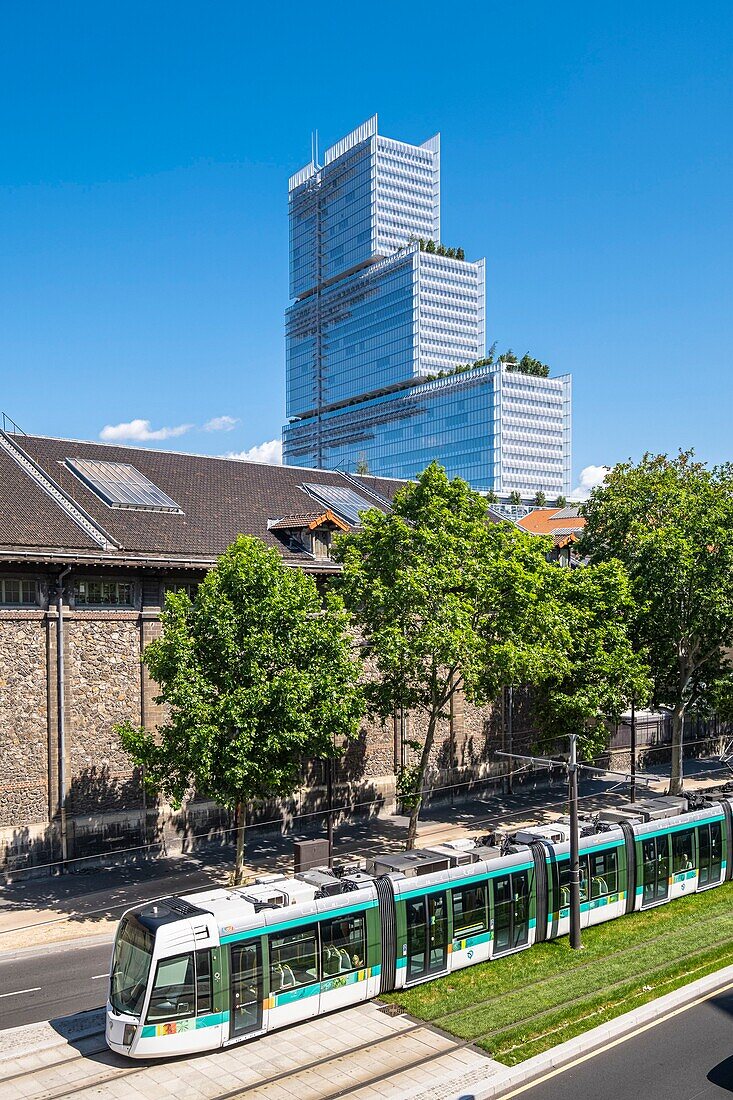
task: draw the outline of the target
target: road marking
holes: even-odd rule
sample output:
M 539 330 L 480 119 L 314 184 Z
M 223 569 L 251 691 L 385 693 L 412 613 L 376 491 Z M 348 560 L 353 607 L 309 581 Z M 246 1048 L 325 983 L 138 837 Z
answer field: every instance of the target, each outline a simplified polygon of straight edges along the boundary
M 109 973 L 103 973 L 105 974 L 101 974 L 93 976 L 92 975 L 92 980 L 100 979 L 103 978 L 107 978 L 109 977 Z
M 627 1041 L 640 1035 L 656 1026 L 669 1020 L 684 1012 L 728 991 L 733 989 L 733 981 L 723 986 L 718 987 L 699 997 L 653 1020 L 648 1023 L 597 1048 L 521 1086 L 510 1092 L 500 1094 L 499 1100 L 510 1100 L 586 1062 L 600 1054 L 604 1053 Z
M 7 993 L 0 994 L 0 997 L 9 997 L 33 992 L 40 991 L 41 987 L 32 987 L 34 988 L 25 989 L 18 991 Z

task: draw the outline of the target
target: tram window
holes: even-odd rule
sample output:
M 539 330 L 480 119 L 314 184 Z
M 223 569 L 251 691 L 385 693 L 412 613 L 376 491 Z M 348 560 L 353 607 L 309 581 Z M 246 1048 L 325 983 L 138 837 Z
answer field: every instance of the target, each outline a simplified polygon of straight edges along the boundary
M 286 934 L 272 935 L 270 939 L 270 984 L 273 992 L 304 986 L 319 980 L 318 963 L 317 931 L 315 927 Z
M 602 851 L 596 851 L 588 854 L 590 874 L 591 898 L 603 897 L 617 892 L 618 886 L 617 853 L 614 848 Z
M 366 962 L 365 938 L 365 923 L 363 914 L 356 914 L 351 916 L 338 918 L 323 922 L 321 928 L 322 971 L 325 977 L 363 968 Z
M 171 1020 L 194 1015 L 195 1002 L 193 954 L 188 953 L 161 960 L 158 965 L 147 1014 L 147 1021 Z
M 711 872 L 710 881 L 712 882 L 720 880 L 722 866 L 722 835 L 720 822 L 714 822 L 710 824 L 711 844 Z
M 694 864 L 693 835 L 693 829 L 677 832 L 672 834 L 671 838 L 672 844 L 672 863 L 673 873 L 679 873 L 693 868 Z
M 211 959 L 211 953 L 209 949 L 196 952 L 195 960 L 196 966 L 196 991 L 197 1015 L 202 1015 L 212 1011 Z
M 487 927 L 487 883 L 480 883 L 452 890 L 454 937 L 458 937 L 478 932 Z
M 570 904 L 570 866 L 569 861 L 565 861 L 560 867 L 559 874 L 560 898 L 560 908 L 568 908 Z M 580 901 L 583 903 L 588 901 L 588 855 L 582 855 L 579 860 L 580 874 Z

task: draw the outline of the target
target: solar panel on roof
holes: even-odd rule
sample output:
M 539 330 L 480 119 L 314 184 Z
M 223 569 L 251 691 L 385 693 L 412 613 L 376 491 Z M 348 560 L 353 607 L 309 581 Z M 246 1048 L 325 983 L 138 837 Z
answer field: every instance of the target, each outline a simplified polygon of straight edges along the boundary
M 357 526 L 359 522 L 359 512 L 372 509 L 374 505 L 348 487 L 336 485 L 328 485 L 312 483 L 305 483 L 303 487 L 314 497 L 341 517 L 352 526 Z
M 178 504 L 131 464 L 79 458 L 66 458 L 66 465 L 110 507 L 117 508 L 161 511 L 182 514 L 182 510 Z

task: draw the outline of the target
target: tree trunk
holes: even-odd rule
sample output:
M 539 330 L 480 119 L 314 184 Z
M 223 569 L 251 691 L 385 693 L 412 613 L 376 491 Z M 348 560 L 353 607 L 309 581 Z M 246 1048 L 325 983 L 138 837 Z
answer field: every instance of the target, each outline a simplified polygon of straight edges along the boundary
M 415 846 L 419 815 L 422 803 L 422 796 L 425 775 L 433 743 L 439 713 L 435 710 L 430 717 L 426 737 L 421 756 L 418 775 L 417 792 L 410 814 L 405 850 L 412 850 Z
M 246 821 L 246 802 L 240 800 L 236 806 L 236 814 L 235 818 L 236 832 L 236 853 L 234 875 L 234 886 L 241 885 L 244 875 L 244 865 L 246 846 L 246 837 L 245 833 Z
M 672 713 L 672 740 L 670 781 L 668 795 L 681 795 L 683 790 L 683 743 L 684 721 L 684 706 L 677 706 Z

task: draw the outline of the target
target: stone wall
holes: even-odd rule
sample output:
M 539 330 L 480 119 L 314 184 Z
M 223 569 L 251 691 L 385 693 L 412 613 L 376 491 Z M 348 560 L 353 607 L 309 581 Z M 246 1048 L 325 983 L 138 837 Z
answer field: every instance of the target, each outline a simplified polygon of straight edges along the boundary
M 66 681 L 66 720 L 67 766 L 70 784 L 67 799 L 67 812 L 70 816 L 91 814 L 104 810 L 130 809 L 141 804 L 140 783 L 114 729 L 114 725 L 128 721 L 141 724 L 141 688 L 142 680 L 139 615 L 134 612 L 92 612 L 69 613 L 65 623 Z
M 29 822 L 46 820 L 48 813 L 48 705 L 47 682 L 47 637 L 43 612 L 0 611 L 0 820 L 0 824 L 23 826 Z
M 190 818 L 195 809 L 196 829 L 217 812 L 197 802 L 190 807 L 184 819 L 165 808 L 148 805 L 147 823 L 141 782 L 114 731 L 114 725 L 128 720 L 154 730 L 165 718 L 164 709 L 154 702 L 157 690 L 140 661 L 144 648 L 160 633 L 159 606 L 144 599 L 142 610 L 64 609 L 65 761 L 69 855 L 88 850 L 96 834 L 112 844 L 137 831 L 151 839 L 162 831 L 191 836 Z M 59 849 L 56 609 L 44 611 L 0 610 L 0 861 L 3 856 L 57 858 Z M 334 803 L 370 812 L 395 806 L 395 771 L 411 757 L 406 742 L 424 736 L 425 718 L 417 714 L 395 715 L 382 722 L 369 716 L 335 768 Z M 501 707 L 474 707 L 458 695 L 451 716 L 440 723 L 431 760 L 430 784 L 436 789 L 488 771 L 493 750 L 501 744 Z M 317 764 L 304 775 L 304 784 L 290 804 L 262 809 L 264 814 L 281 813 L 286 818 L 323 809 L 326 797 L 324 768 Z

